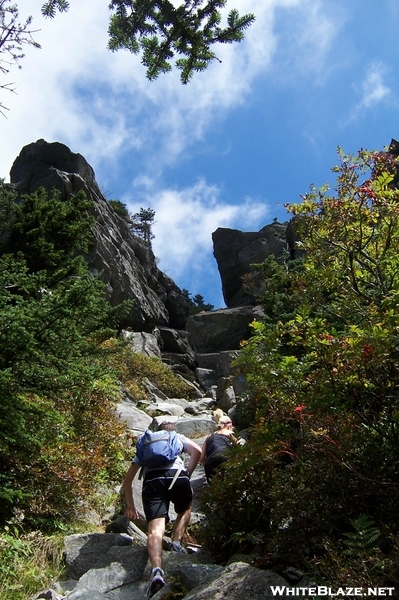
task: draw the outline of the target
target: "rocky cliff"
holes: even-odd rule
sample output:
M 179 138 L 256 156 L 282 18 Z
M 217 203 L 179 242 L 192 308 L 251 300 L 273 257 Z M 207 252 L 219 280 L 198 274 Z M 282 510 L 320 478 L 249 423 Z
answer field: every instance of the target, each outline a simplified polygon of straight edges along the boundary
M 151 353 L 159 356 L 181 374 L 192 379 L 194 369 L 202 382 L 214 382 L 226 372 L 219 367 L 226 361 L 219 354 L 239 349 L 241 340 L 250 337 L 250 322 L 262 317 L 262 310 L 243 284 L 243 278 L 251 272 L 251 263 L 262 262 L 270 253 L 280 260 L 287 248 L 287 223 L 273 223 L 264 227 L 258 232 L 242 232 L 238 230 L 219 228 L 213 233 L 214 253 L 220 273 L 223 292 L 227 308 L 203 313 L 189 317 L 189 301 L 172 279 L 158 269 L 154 255 L 148 244 L 131 232 L 126 221 L 117 214 L 101 192 L 93 169 L 82 155 L 74 153 L 65 145 L 57 142 L 49 143 L 41 139 L 24 147 L 14 162 L 10 174 L 11 186 L 20 194 L 31 193 L 43 186 L 48 190 L 57 189 L 63 198 L 82 190 L 93 200 L 95 221 L 93 229 L 95 243 L 86 257 L 90 270 L 104 281 L 109 301 L 115 306 L 126 299 L 134 299 L 134 305 L 129 315 L 121 325 L 122 330 L 128 328 L 137 333 L 134 344 L 151 346 Z
M 67 146 L 58 142 L 48 143 L 43 139 L 24 147 L 14 162 L 10 174 L 11 186 L 20 194 L 33 192 L 42 186 L 49 190 L 56 188 L 64 198 L 82 189 L 94 202 L 94 213 L 96 221 L 93 231 L 95 238 L 95 243 L 87 257 L 90 270 L 99 275 L 105 283 L 108 297 L 112 304 L 116 305 L 126 299 L 134 299 L 134 305 L 129 316 L 123 324 L 137 331 L 151 331 L 155 325 L 163 325 L 183 330 L 189 311 L 189 307 L 187 299 L 172 279 L 158 269 L 153 252 L 145 242 L 132 234 L 124 220 L 117 215 L 102 193 L 95 179 L 94 171 L 82 155 L 71 152 Z
M 222 284 L 223 297 L 228 308 L 246 305 L 255 305 L 256 299 L 243 284 L 244 278 L 251 273 L 251 264 L 263 262 L 267 256 L 273 254 L 278 261 L 282 259 L 285 251 L 287 251 L 287 223 L 275 222 L 264 227 L 259 232 L 243 232 L 235 229 L 219 228 L 212 234 L 214 249 L 214 255 L 217 262 Z M 251 281 L 255 290 L 257 288 L 255 278 Z

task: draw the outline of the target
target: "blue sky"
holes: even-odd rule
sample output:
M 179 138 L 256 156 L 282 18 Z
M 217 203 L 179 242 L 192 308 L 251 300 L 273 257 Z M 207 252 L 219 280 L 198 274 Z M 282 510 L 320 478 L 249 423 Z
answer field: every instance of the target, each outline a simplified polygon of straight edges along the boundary
M 7 118 L 0 117 L 0 176 L 8 180 L 11 165 L 23 146 L 41 138 L 64 143 L 87 159 L 95 171 L 97 181 L 107 197 L 122 200 L 131 212 L 151 206 L 156 212 L 154 248 L 160 267 L 181 287 L 200 294 L 217 307 L 224 306 L 219 275 L 213 253 L 211 234 L 219 226 L 255 232 L 274 219 L 287 220 L 284 204 L 298 202 L 311 184 L 318 186 L 333 181 L 330 169 L 337 161 L 337 145 L 352 154 L 361 148 L 382 149 L 394 138 L 399 138 L 399 2 L 390 0 L 228 0 L 227 8 L 238 8 L 241 13 L 254 12 L 257 18 L 242 43 L 216 48 L 222 63 L 216 62 L 206 72 L 195 75 L 191 83 L 182 87 L 177 71 L 160 77 L 154 82 L 148 82 L 139 58 L 126 52 L 111 53 L 107 50 L 108 0 L 70 0 L 71 10 L 49 22 L 40 16 L 40 0 L 22 0 L 18 2 L 21 18 L 32 14 L 35 37 L 43 49 L 26 48 L 21 70 L 10 71 L 9 80 L 15 82 L 17 94 L 1 92 L 0 101 L 8 107 Z

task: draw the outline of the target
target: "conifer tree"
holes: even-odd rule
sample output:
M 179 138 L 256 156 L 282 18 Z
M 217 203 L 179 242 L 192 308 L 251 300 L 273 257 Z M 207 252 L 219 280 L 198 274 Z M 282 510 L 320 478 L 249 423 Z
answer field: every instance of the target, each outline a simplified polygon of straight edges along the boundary
M 91 275 L 81 253 L 87 250 L 92 239 L 90 210 L 92 203 L 81 193 L 63 202 L 57 192 L 47 193 L 43 189 L 20 199 L 0 181 L 0 527 L 18 509 L 24 511 L 26 522 L 44 515 L 47 521 L 62 508 L 62 519 L 70 516 L 79 499 L 85 496 L 100 474 L 102 478 L 115 471 L 117 463 L 119 426 L 116 421 L 111 400 L 117 388 L 113 378 L 104 366 L 103 358 L 107 351 L 101 344 L 114 335 L 122 315 L 119 307 L 111 307 L 105 298 L 104 285 L 99 278 Z
M 152 226 L 154 222 L 155 215 L 155 211 L 149 207 L 145 209 L 141 207 L 140 208 L 139 212 L 132 215 L 130 221 L 130 227 L 132 232 L 136 235 L 141 238 L 151 247 L 151 241 L 154 237 L 152 230 Z
M 126 49 L 135 54 L 142 52 L 142 63 L 147 69 L 148 80 L 154 80 L 162 73 L 172 70 L 171 61 L 175 55 L 179 56 L 175 62 L 176 67 L 181 71 L 181 82 L 186 85 L 196 71 L 204 71 L 214 59 L 218 60 L 211 47 L 215 43 L 231 43 L 241 41 L 244 37 L 244 32 L 255 20 L 254 14 L 239 15 L 238 10 L 233 9 L 228 13 L 227 28 L 220 27 L 221 17 L 220 9 L 226 5 L 227 0 L 209 0 L 205 3 L 201 0 L 186 0 L 177 8 L 168 0 L 112 0 L 110 6 L 115 11 L 110 20 L 109 33 L 110 37 L 109 46 L 110 50 Z

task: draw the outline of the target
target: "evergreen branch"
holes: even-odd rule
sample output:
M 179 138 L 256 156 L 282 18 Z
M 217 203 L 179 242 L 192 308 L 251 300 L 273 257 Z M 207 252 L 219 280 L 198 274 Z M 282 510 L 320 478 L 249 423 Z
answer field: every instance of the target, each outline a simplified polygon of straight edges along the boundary
M 256 20 L 253 14 L 240 16 L 236 9 L 231 10 L 228 16 L 226 29 L 220 28 L 221 16 L 219 9 L 226 5 L 227 0 L 208 0 L 204 6 L 202 0 L 186 0 L 184 4 L 176 8 L 169 0 L 112 0 L 109 8 L 115 12 L 110 18 L 109 33 L 110 38 L 108 46 L 112 51 L 126 49 L 135 54 L 142 52 L 142 64 L 147 67 L 147 76 L 150 81 L 157 78 L 160 73 L 170 71 L 172 67 L 171 61 L 176 53 L 184 56 L 176 60 L 175 65 L 181 72 L 181 80 L 185 85 L 192 76 L 194 71 L 202 71 L 215 59 L 221 62 L 210 48 L 213 43 L 231 43 L 241 41 L 244 37 L 244 31 Z

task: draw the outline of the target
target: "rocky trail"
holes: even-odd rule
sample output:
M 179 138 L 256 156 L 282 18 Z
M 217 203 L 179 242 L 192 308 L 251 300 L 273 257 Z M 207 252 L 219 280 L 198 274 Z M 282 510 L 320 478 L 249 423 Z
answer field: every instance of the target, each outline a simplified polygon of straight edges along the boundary
M 34 599 L 61 600 L 145 600 L 151 567 L 146 548 L 145 519 L 135 524 L 122 516 L 107 524 L 103 532 L 71 535 L 64 539 L 65 560 L 68 580 L 54 582 L 53 587 L 35 595 Z M 190 600 L 265 600 L 275 598 L 278 587 L 280 596 L 286 596 L 285 590 L 291 588 L 300 581 L 303 588 L 306 584 L 302 574 L 294 569 L 288 570 L 285 577 L 253 567 L 239 557 L 226 566 L 216 564 L 211 554 L 203 548 L 188 545 L 188 553 L 184 554 L 168 551 L 169 540 L 165 537 L 163 555 L 166 586 L 151 598 L 155 600 L 171 600 L 175 598 Z M 118 406 L 118 413 L 122 421 L 127 422 L 136 435 L 148 428 L 156 430 L 165 419 L 175 422 L 177 431 L 193 439 L 201 446 L 207 434 L 215 430 L 216 426 L 213 416 L 215 399 L 203 397 L 194 401 L 164 398 L 152 385 L 151 392 L 153 398 L 146 409 L 163 413 L 153 418 L 136 405 L 134 401 L 125 396 Z M 201 520 L 198 499 L 206 483 L 203 468 L 198 464 L 192 476 L 194 498 L 191 524 Z M 141 480 L 136 478 L 134 484 L 135 499 L 139 512 L 143 513 L 141 498 Z M 172 522 L 176 515 L 172 509 L 170 515 Z

